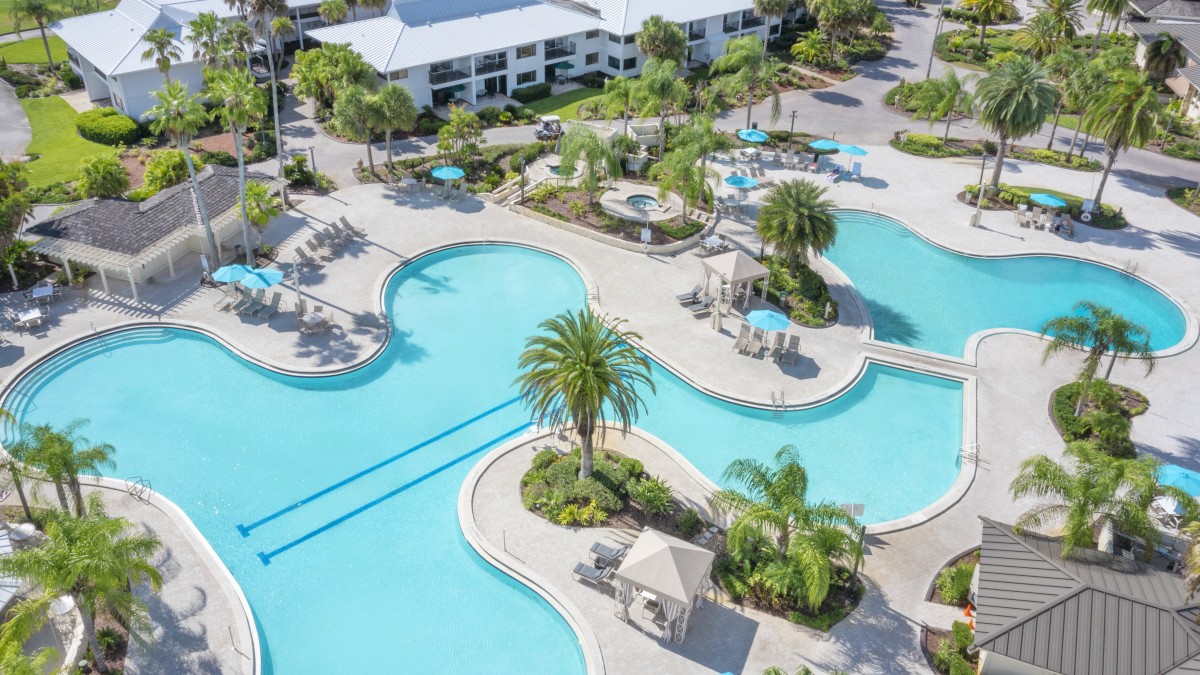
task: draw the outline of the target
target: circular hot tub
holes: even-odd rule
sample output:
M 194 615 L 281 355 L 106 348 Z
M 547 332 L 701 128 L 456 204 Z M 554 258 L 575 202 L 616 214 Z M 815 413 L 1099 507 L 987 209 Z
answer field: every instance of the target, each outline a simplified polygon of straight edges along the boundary
M 642 194 L 637 194 L 627 197 L 625 201 L 631 206 L 635 208 L 645 210 L 658 208 L 660 205 L 657 199 L 651 196 Z

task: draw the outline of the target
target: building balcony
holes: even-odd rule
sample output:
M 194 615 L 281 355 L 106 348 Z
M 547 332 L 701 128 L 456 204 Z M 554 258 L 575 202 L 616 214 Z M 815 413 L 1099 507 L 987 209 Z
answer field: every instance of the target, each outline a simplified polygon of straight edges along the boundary
M 433 85 L 439 85 L 458 80 L 465 79 L 471 77 L 470 73 L 459 69 L 449 69 L 451 70 L 429 71 L 429 82 Z
M 566 45 L 546 45 L 544 51 L 544 59 L 549 60 L 574 56 L 576 53 L 576 46 L 574 42 Z
M 743 30 L 757 27 L 764 24 L 764 17 L 758 16 L 751 16 L 742 18 L 741 28 Z
M 507 60 L 497 60 L 481 62 L 477 61 L 475 64 L 475 75 L 481 75 L 488 74 L 506 70 L 508 69 Z
M 688 34 L 688 42 L 694 42 L 704 40 L 706 37 L 706 31 L 690 31 Z
M 727 34 L 738 32 L 741 29 L 737 23 L 723 23 L 723 32 Z

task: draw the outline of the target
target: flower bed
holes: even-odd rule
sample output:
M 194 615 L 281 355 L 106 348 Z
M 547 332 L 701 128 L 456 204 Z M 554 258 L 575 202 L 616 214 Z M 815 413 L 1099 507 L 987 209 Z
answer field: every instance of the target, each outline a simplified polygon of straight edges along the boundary
M 1144 413 L 1148 408 L 1148 400 L 1146 396 L 1127 387 L 1111 384 L 1104 380 L 1092 380 L 1090 400 L 1078 417 L 1074 413 L 1082 383 L 1074 382 L 1059 388 L 1054 392 L 1052 400 L 1052 419 L 1057 431 L 1065 441 L 1087 440 L 1096 442 L 1101 449 L 1113 456 L 1131 458 L 1137 454 L 1130 436 L 1132 418 Z
M 788 311 L 789 317 L 794 321 L 810 327 L 826 327 L 836 324 L 838 316 L 838 303 L 830 297 L 828 286 L 824 279 L 809 267 L 801 266 L 794 275 L 789 269 L 786 260 L 776 256 L 765 256 L 762 263 L 772 272 L 766 300 Z M 828 304 L 831 308 L 830 318 L 825 318 L 825 309 Z M 756 291 L 761 293 L 761 282 L 756 282 Z
M 1015 186 L 1000 183 L 999 190 L 994 193 L 989 186 L 982 209 L 991 210 L 1011 210 L 1022 204 L 1030 204 L 1030 195 L 1034 193 L 1050 194 L 1067 202 L 1067 210 L 1076 222 L 1103 229 L 1121 229 L 1127 225 L 1123 212 L 1107 204 L 1102 204 L 1098 210 L 1093 213 L 1091 223 L 1083 223 L 1079 219 L 1084 198 L 1041 187 Z M 973 204 L 980 187 L 976 184 L 968 184 L 959 196 L 964 203 Z

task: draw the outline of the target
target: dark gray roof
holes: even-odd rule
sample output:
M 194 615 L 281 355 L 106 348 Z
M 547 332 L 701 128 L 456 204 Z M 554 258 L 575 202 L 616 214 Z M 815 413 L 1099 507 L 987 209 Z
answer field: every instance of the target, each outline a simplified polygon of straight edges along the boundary
M 92 199 L 86 200 L 28 229 L 28 234 L 82 244 L 124 255 L 135 256 L 180 229 L 200 227 L 199 219 L 189 180 L 162 191 L 141 203 L 118 199 Z M 214 220 L 237 205 L 239 196 L 236 168 L 210 165 L 197 174 L 208 215 Z M 271 178 L 261 174 L 247 173 L 247 178 L 270 182 Z
M 1200 66 L 1191 66 L 1178 69 L 1178 75 L 1182 77 L 1198 89 L 1200 89 Z
M 1145 17 L 1162 19 L 1171 18 L 1200 18 L 1200 0 L 1128 0 L 1128 4 L 1135 11 Z
M 983 538 L 979 571 L 975 644 L 982 649 L 1065 675 L 1152 675 L 1200 671 L 1200 629 L 1195 620 L 1200 613 L 1195 603 L 1188 603 L 1183 580 L 1175 574 L 1154 570 L 1136 561 L 1093 550 L 1078 550 L 1068 559 L 1060 558 L 1060 540 L 1032 533 L 1016 534 L 1011 527 L 983 518 Z
M 1128 24 L 1142 42 L 1149 44 L 1155 41 L 1160 33 L 1166 32 L 1181 43 L 1186 53 L 1194 59 L 1200 59 L 1200 23 L 1135 23 Z M 1186 4 L 1195 5 L 1200 10 L 1200 0 Z

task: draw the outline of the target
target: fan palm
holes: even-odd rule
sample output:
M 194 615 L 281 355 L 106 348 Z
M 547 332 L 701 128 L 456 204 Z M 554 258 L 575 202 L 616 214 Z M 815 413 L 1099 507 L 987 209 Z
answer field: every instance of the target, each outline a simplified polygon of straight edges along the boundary
M 193 59 L 206 68 L 216 68 L 223 65 L 226 57 L 227 48 L 224 42 L 224 28 L 221 21 L 214 12 L 199 13 L 196 18 L 188 22 L 189 39 L 193 46 Z
M 220 71 L 214 74 L 208 88 L 208 98 L 218 105 L 210 113 L 211 119 L 218 120 L 233 136 L 238 166 L 239 198 L 241 205 L 243 240 L 245 248 L 246 264 L 252 267 L 254 263 L 254 253 L 251 245 L 250 226 L 246 207 L 246 186 L 243 136 L 250 123 L 262 117 L 267 110 L 261 91 L 255 86 L 253 77 L 247 69 L 235 68 Z
M 1119 359 L 1135 358 L 1143 362 L 1147 376 L 1154 370 L 1155 360 L 1150 345 L 1150 335 L 1148 330 L 1105 307 L 1089 301 L 1081 301 L 1075 305 L 1073 314 L 1054 318 L 1046 322 L 1042 329 L 1042 336 L 1053 334 L 1053 339 L 1046 347 L 1043 354 L 1043 363 L 1051 356 L 1064 351 L 1077 349 L 1085 351 L 1085 361 L 1080 373 L 1081 392 L 1074 414 L 1079 417 L 1090 397 L 1091 383 L 1105 354 L 1112 350 L 1113 356 L 1108 368 L 1105 379 L 1111 375 L 1113 364 Z
M 103 609 L 114 616 L 135 633 L 146 634 L 150 625 L 145 606 L 132 591 L 133 584 L 148 583 L 155 592 L 161 588 L 162 576 L 149 560 L 162 548 L 155 535 L 142 533 L 124 519 L 108 517 L 98 496 L 93 494 L 90 500 L 88 517 L 78 518 L 52 511 L 45 529 L 48 540 L 40 546 L 19 550 L 0 558 L 0 573 L 29 580 L 38 587 L 39 594 L 21 603 L 13 611 L 26 626 L 37 626 L 32 617 L 45 617 L 51 601 L 62 595 L 69 595 L 80 610 L 85 640 L 95 655 L 103 654 L 96 637 L 95 622 L 98 610 Z M 107 673 L 108 669 L 102 657 L 95 660 L 97 671 Z
M 1049 113 L 1054 109 L 1058 95 L 1044 68 L 1028 56 L 1020 55 L 1005 63 L 998 69 L 980 81 L 975 94 L 978 105 L 978 118 L 985 128 L 997 134 L 1000 140 L 991 181 L 993 189 L 998 186 L 1009 142 L 1032 135 L 1040 129 Z
M 260 230 L 265 228 L 270 219 L 278 215 L 282 210 L 282 200 L 273 194 L 269 185 L 256 181 L 248 181 L 245 193 L 245 207 L 251 224 Z
M 672 62 L 678 67 L 682 62 L 686 54 L 687 44 L 687 36 L 676 22 L 665 20 L 661 15 L 656 14 L 648 17 L 642 22 L 641 27 L 635 38 L 636 43 L 640 51 L 650 59 L 660 59 Z
M 1146 48 L 1144 71 L 1159 81 L 1163 80 L 1176 68 L 1185 65 L 1186 59 L 1182 47 L 1182 43 L 1168 32 L 1164 31 L 1157 34 Z
M 716 491 L 712 498 L 713 506 L 719 511 L 734 515 L 735 519 L 727 531 L 727 546 L 736 557 L 746 558 L 760 540 L 772 541 L 776 560 L 763 574 L 778 590 L 801 597 L 814 612 L 827 596 L 833 578 L 834 564 L 840 560 L 856 562 L 861 558 L 861 549 L 851 531 L 857 524 L 856 520 L 831 502 L 812 503 L 807 500 L 808 477 L 794 445 L 785 445 L 775 455 L 773 467 L 753 459 L 738 459 L 731 462 L 722 475 L 723 483 L 733 486 Z
M 1069 42 L 1077 36 L 1082 27 L 1082 22 L 1080 18 L 1082 13 L 1081 0 L 1044 0 L 1042 6 L 1038 11 L 1039 14 L 1045 14 L 1051 17 L 1051 21 L 1055 26 L 1059 35 Z
M 223 43 L 225 51 L 224 62 L 226 68 L 241 67 L 249 67 L 249 55 L 251 50 L 255 49 L 257 40 L 253 31 L 248 24 L 243 21 L 233 21 L 227 23 L 224 28 Z
M 778 88 L 775 83 L 776 76 L 785 65 L 766 56 L 763 50 L 762 41 L 755 33 L 726 41 L 725 53 L 712 62 L 711 73 L 723 75 L 717 80 L 718 86 L 729 95 L 744 93 L 747 97 L 746 129 L 751 127 L 751 118 L 755 94 L 760 88 L 766 88 L 771 98 L 770 123 L 775 124 L 781 115 L 781 101 Z
M 536 417 L 555 427 L 572 422 L 581 441 L 581 479 L 592 475 L 594 462 L 593 438 L 598 426 L 602 438 L 610 416 L 624 433 L 628 431 L 644 406 L 639 389 L 643 385 L 652 395 L 655 391 L 649 361 L 628 342 L 632 339 L 641 339 L 638 333 L 621 331 L 622 320 L 615 320 L 609 325 L 587 307 L 574 314 L 565 313 L 542 322 L 539 327 L 545 334 L 530 337 L 519 360 L 519 367 L 524 371 L 517 378 L 523 400 Z
M 1099 207 L 1107 179 L 1119 153 L 1133 147 L 1143 148 L 1156 134 L 1155 122 L 1163 109 L 1153 86 L 1148 80 L 1148 74 L 1125 71 L 1117 74 L 1109 85 L 1101 90 L 1080 121 L 1087 132 L 1103 140 L 1107 159 L 1093 202 Z
M 756 231 L 763 240 L 773 244 L 776 254 L 784 256 L 787 260 L 791 271 L 796 272 L 801 265 L 807 263 L 809 250 L 819 255 L 833 245 L 837 232 L 837 225 L 832 212 L 837 206 L 833 200 L 824 198 L 826 188 L 808 180 L 796 179 L 782 182 L 770 189 L 759 212 Z
M 63 510 L 71 511 L 68 491 L 73 499 L 75 516 L 81 518 L 86 515 L 85 506 L 79 476 L 83 474 L 97 475 L 102 469 L 115 467 L 112 457 L 116 450 L 112 445 L 105 443 L 93 443 L 79 434 L 88 423 L 87 419 L 76 419 L 57 430 L 47 424 L 38 425 L 22 424 L 19 440 L 12 446 L 14 454 L 25 458 L 28 463 L 42 471 L 54 484 Z
M 612 147 L 584 125 L 572 125 L 563 136 L 560 149 L 560 165 L 562 174 L 576 177 L 576 183 L 587 192 L 590 204 L 594 203 L 594 195 L 597 189 L 606 178 L 621 175 L 621 166 L 620 161 Z
M 814 30 L 807 33 L 793 44 L 790 50 L 792 56 L 806 63 L 817 66 L 821 66 L 828 62 L 830 55 L 829 46 L 823 41 L 819 32 Z
M 979 79 L 975 74 L 960 78 L 955 68 L 947 67 L 945 73 L 941 78 L 925 80 L 914 99 L 916 106 L 913 119 L 928 119 L 931 125 L 944 117 L 946 121 L 943 143 L 948 142 L 952 118 L 958 113 L 971 114 L 974 107 L 973 95 L 967 85 Z
M 609 114 L 611 120 L 611 110 L 622 109 L 624 123 L 623 134 L 628 134 L 629 113 L 639 94 L 637 81 L 621 76 L 617 76 L 605 81 L 603 91 L 602 105 Z
M 699 153 L 701 170 L 707 176 L 706 168 L 708 155 L 729 150 L 736 145 L 731 137 L 716 130 L 714 124 L 713 118 L 703 114 L 697 114 L 692 117 L 689 123 L 678 128 L 673 143 L 673 147 L 692 147 Z
M 1069 39 L 1062 35 L 1061 29 L 1054 16 L 1043 11 L 1037 13 L 1027 22 L 1018 29 L 1015 36 L 1014 42 L 1017 47 L 1035 59 L 1040 60 L 1060 50 L 1069 43 Z
M 1012 0 L 963 0 L 961 7 L 974 11 L 979 19 L 979 43 L 981 47 L 985 46 L 986 30 L 988 25 L 999 23 L 1002 19 L 1016 14 L 1017 10 Z
M 665 137 L 666 117 L 674 109 L 680 109 L 685 106 L 688 94 L 687 84 L 676 76 L 677 64 L 668 60 L 651 58 L 643 66 L 642 73 L 635 81 L 636 92 L 635 97 L 641 110 L 656 112 L 659 117 L 659 157 L 665 148 Z
M 1078 68 L 1071 72 L 1064 83 L 1062 95 L 1066 100 L 1068 105 L 1078 110 L 1082 117 L 1095 99 L 1097 95 L 1109 81 L 1107 73 L 1097 59 L 1087 62 L 1082 68 Z M 1073 156 L 1083 124 L 1077 124 L 1067 155 L 1068 160 Z M 1080 150 L 1080 157 L 1086 148 L 1086 142 Z
M 8 11 L 15 24 L 14 28 L 19 32 L 22 23 L 27 20 L 31 20 L 38 26 L 46 54 L 48 63 L 53 71 L 55 65 L 51 53 L 46 32 L 46 26 L 62 17 L 61 9 L 50 0 L 13 0 Z
M 385 85 L 375 94 L 376 110 L 379 122 L 378 126 L 385 134 L 389 182 L 391 182 L 394 169 L 392 154 L 392 136 L 395 131 L 409 131 L 414 128 L 418 115 L 413 98 L 408 88 L 394 82 Z
M 366 63 L 362 56 L 344 44 L 324 43 L 320 48 L 297 52 L 291 75 L 295 81 L 295 91 L 297 95 L 314 99 L 317 109 L 324 111 L 331 107 L 335 101 L 337 93 L 356 85 L 371 88 L 377 81 L 374 69 Z
M 274 56 L 276 35 L 293 28 L 290 20 L 285 16 L 277 16 L 287 11 L 287 6 L 284 0 L 243 0 L 251 24 L 254 28 L 256 42 L 261 39 L 266 45 L 266 53 L 270 78 L 271 105 L 270 112 L 273 121 L 277 154 L 282 159 L 277 162 L 277 176 L 283 178 L 283 141 L 280 131 L 277 79 Z M 283 20 L 277 27 L 275 22 Z
M 170 83 L 169 73 L 173 61 L 178 61 L 182 59 L 182 52 L 175 42 L 175 36 L 171 31 L 165 28 L 158 28 L 147 32 L 142 39 L 149 47 L 141 53 L 141 60 L 153 60 L 159 72 L 163 74 L 165 83 Z
M 147 110 L 146 115 L 150 120 L 150 129 L 157 134 L 165 134 L 183 153 L 191 181 L 193 197 L 197 205 L 201 223 L 206 235 L 209 264 L 214 268 L 220 264 L 218 249 L 192 159 L 188 148 L 193 137 L 209 120 L 197 94 L 191 94 L 187 84 L 181 81 L 169 82 L 163 89 L 153 92 L 158 103 Z
M 681 224 L 686 224 L 689 211 L 689 201 L 699 199 L 708 180 L 715 180 L 719 178 L 715 171 L 698 164 L 701 157 L 701 149 L 695 146 L 679 145 L 676 148 L 666 153 L 661 161 L 654 164 L 650 171 L 650 178 L 658 183 L 658 196 L 660 200 L 665 200 L 671 190 L 676 190 L 681 194 L 683 202 Z
M 318 14 L 323 21 L 328 25 L 339 23 L 345 19 L 348 13 L 348 9 L 345 0 L 323 0 L 318 7 Z
M 753 11 L 756 16 L 764 17 L 768 36 L 770 33 L 770 28 L 773 18 L 781 18 L 785 15 L 792 4 L 792 0 L 753 0 Z M 763 43 L 763 56 L 766 57 L 766 40 Z
M 1050 78 L 1065 87 L 1066 82 L 1076 70 L 1083 68 L 1087 62 L 1087 58 L 1080 52 L 1073 49 L 1061 49 L 1052 53 L 1043 61 Z M 1046 149 L 1052 149 L 1063 106 L 1068 97 L 1065 91 L 1060 94 L 1056 104 L 1054 118 Z

